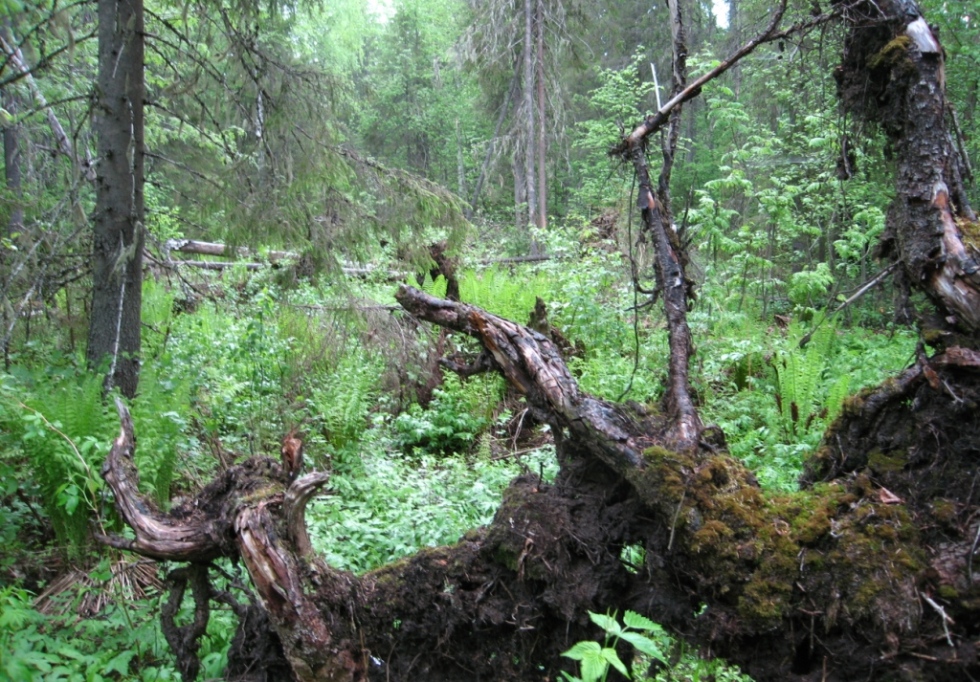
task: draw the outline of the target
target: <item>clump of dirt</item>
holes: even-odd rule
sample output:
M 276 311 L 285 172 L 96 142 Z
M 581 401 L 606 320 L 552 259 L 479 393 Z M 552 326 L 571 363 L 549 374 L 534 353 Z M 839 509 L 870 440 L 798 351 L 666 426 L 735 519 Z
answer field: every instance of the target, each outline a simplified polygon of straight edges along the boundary
M 225 675 L 228 682 L 264 682 L 271 680 L 290 682 L 295 679 L 291 668 L 285 657 L 281 643 L 273 628 L 265 611 L 254 603 L 242 607 L 236 632 L 228 653 L 228 664 Z
M 631 589 L 632 577 L 619 556 L 635 510 L 629 503 L 629 487 L 607 468 L 590 458 L 566 462 L 557 481 L 550 485 L 534 475 L 519 476 L 509 487 L 490 527 L 469 532 L 456 546 L 430 549 L 361 577 L 360 595 L 374 607 L 360 610 L 360 629 L 379 638 L 369 643 L 372 658 L 364 666 L 371 680 L 424 679 L 434 682 L 465 679 L 524 680 L 558 679 L 562 668 L 571 671 L 574 665 L 559 655 L 581 639 L 594 639 L 597 634 L 587 617 L 588 610 L 603 612 Z M 436 652 L 420 657 L 418 651 L 432 651 L 433 633 L 440 633 Z
M 928 551 L 928 567 L 918 575 L 920 593 L 928 596 L 937 607 L 924 600 L 927 609 L 942 608 L 961 633 L 980 634 L 980 560 L 975 559 L 980 537 L 980 420 L 975 417 L 980 400 L 980 370 L 959 367 L 933 368 L 927 365 L 918 375 L 913 368 L 897 379 L 849 399 L 840 418 L 828 431 L 822 446 L 808 465 L 802 483 L 806 487 L 832 479 L 845 479 L 862 485 L 879 500 L 905 504 L 909 518 L 907 525 L 915 529 L 919 545 Z M 963 661 L 976 661 L 976 651 Z M 953 679 L 941 676 L 922 679 Z M 943 650 L 947 657 L 952 649 Z
M 901 134 L 905 114 L 903 104 L 908 85 L 908 79 L 915 71 L 908 57 L 910 39 L 901 32 L 902 26 L 895 22 L 882 23 L 878 12 L 873 12 L 862 22 L 858 17 L 852 17 L 854 28 L 847 34 L 842 62 L 834 72 L 839 98 L 844 108 L 868 122 L 879 124 L 886 133 L 893 137 Z M 850 10 L 858 13 L 862 9 L 858 5 Z
M 915 515 L 934 514 L 938 503 L 945 521 L 933 529 L 941 535 L 949 532 L 949 503 L 962 512 L 974 508 L 980 496 L 980 421 L 975 418 L 980 399 L 980 373 L 974 370 L 950 367 L 923 371 L 900 386 L 901 380 L 893 380 L 880 387 L 865 391 L 847 400 L 841 415 L 828 431 L 821 447 L 807 466 L 802 482 L 805 488 L 817 482 L 850 477 L 860 473 L 866 473 L 875 484 L 886 489 L 905 502 Z

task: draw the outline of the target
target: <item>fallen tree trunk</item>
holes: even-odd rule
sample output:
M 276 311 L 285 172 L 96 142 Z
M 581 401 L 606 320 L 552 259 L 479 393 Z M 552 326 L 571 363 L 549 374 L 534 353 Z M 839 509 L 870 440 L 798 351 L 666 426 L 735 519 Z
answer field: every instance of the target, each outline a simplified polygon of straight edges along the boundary
M 327 477 L 317 473 L 291 482 L 283 466 L 261 457 L 229 470 L 191 502 L 163 515 L 137 493 L 132 426 L 122 408 L 123 428 L 106 462 L 106 477 L 135 539 L 106 538 L 107 542 L 151 557 L 200 562 L 219 556 L 241 556 L 297 680 L 365 680 L 553 679 L 564 664 L 559 654 L 577 640 L 593 636 L 585 612 L 633 609 L 649 615 L 708 651 L 729 657 L 760 681 L 798 679 L 857 680 L 888 671 L 936 680 L 975 670 L 974 639 L 980 593 L 963 569 L 970 554 L 974 525 L 949 532 L 960 499 L 924 516 L 932 501 L 920 498 L 909 508 L 877 483 L 874 471 L 861 472 L 794 495 L 764 496 L 748 471 L 726 454 L 720 434 L 708 428 L 696 446 L 683 452 L 662 447 L 670 423 L 663 415 L 638 413 L 580 392 L 550 341 L 528 329 L 468 305 L 436 299 L 404 286 L 397 295 L 403 306 L 417 316 L 478 338 L 495 370 L 504 374 L 555 433 L 561 471 L 553 485 L 525 475 L 511 485 L 491 526 L 470 532 L 457 545 L 424 550 L 412 557 L 361 576 L 334 570 L 310 553 L 301 518 L 305 501 Z M 922 378 L 932 372 L 964 393 L 960 362 L 910 369 L 896 387 L 930 387 Z M 643 546 L 646 563 L 632 574 L 620 557 L 627 545 Z M 947 525 L 942 548 L 927 543 L 941 517 Z M 943 620 L 932 604 L 956 614 L 954 626 Z M 862 405 L 892 401 L 866 396 Z

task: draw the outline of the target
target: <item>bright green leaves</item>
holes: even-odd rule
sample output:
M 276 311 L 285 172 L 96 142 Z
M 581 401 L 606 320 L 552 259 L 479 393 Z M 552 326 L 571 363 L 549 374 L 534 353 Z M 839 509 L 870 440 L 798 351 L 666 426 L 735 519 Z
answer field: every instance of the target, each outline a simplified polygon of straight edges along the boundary
M 650 100 L 655 84 L 649 79 L 642 78 L 642 73 L 649 73 L 650 68 L 645 50 L 642 46 L 636 48 L 629 64 L 622 69 L 601 69 L 598 74 L 599 86 L 588 94 L 588 103 L 591 116 L 576 123 L 577 134 L 573 138 L 572 146 L 580 151 L 582 155 L 575 168 L 581 186 L 574 193 L 583 204 L 600 206 L 611 205 L 622 198 L 623 181 L 610 182 L 609 177 L 615 163 L 607 154 L 608 149 L 618 142 L 625 125 L 630 126 L 641 119 Z
M 801 309 L 809 308 L 825 302 L 826 294 L 835 281 L 829 266 L 826 262 L 818 262 L 813 269 L 806 269 L 793 273 L 790 278 L 787 291 L 790 301 Z
M 628 642 L 639 652 L 651 658 L 666 664 L 667 660 L 663 652 L 664 645 L 669 643 L 669 638 L 661 626 L 634 611 L 626 611 L 622 625 L 612 616 L 589 612 L 590 619 L 606 633 L 604 645 L 591 641 L 580 641 L 562 655 L 580 663 L 581 678 L 563 672 L 565 679 L 571 682 L 595 682 L 606 679 L 610 667 L 615 669 L 626 678 L 632 680 L 639 680 L 621 660 L 616 650 L 617 644 L 621 641 Z
M 629 676 L 628 671 L 617 655 L 615 649 L 607 647 L 602 647 L 596 642 L 583 641 L 578 643 L 562 655 L 580 662 L 581 668 L 581 678 L 575 678 L 565 673 L 566 679 L 571 680 L 579 679 L 583 682 L 591 682 L 597 680 L 604 680 L 610 665 L 616 669 L 625 676 Z

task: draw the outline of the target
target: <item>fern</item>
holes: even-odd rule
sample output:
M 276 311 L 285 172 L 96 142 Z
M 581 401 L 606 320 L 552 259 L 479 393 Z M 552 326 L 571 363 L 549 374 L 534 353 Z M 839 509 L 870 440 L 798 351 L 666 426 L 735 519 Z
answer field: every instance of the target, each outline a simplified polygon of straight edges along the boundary
M 841 411 L 844 399 L 850 394 L 851 380 L 851 376 L 848 372 L 838 378 L 830 387 L 825 403 L 828 414 L 827 415 L 828 422 L 837 418 Z
M 194 451 L 196 447 L 195 442 L 187 435 L 188 427 L 186 415 L 190 413 L 190 379 L 179 372 L 166 358 L 156 363 L 144 367 L 140 381 L 140 393 L 131 410 L 139 429 L 140 445 L 136 453 L 136 462 L 140 477 L 140 485 L 143 492 L 152 495 L 159 505 L 165 507 L 169 502 L 172 484 L 176 476 L 179 453 Z
M 464 301 L 478 306 L 507 319 L 524 322 L 534 308 L 537 297 L 549 298 L 550 286 L 546 278 L 539 273 L 532 278 L 518 278 L 505 271 L 495 267 L 491 267 L 478 272 L 467 271 L 460 280 L 460 298 Z
M 337 451 L 343 451 L 358 443 L 367 427 L 369 414 L 380 392 L 378 380 L 383 371 L 378 358 L 372 358 L 364 352 L 355 351 L 342 356 L 331 373 L 317 378 L 317 386 L 312 388 L 310 405 L 329 445 Z
M 426 272 L 421 284 L 415 277 L 411 276 L 408 279 L 408 283 L 412 286 L 421 290 L 428 294 L 437 298 L 445 298 L 448 286 L 448 283 L 444 276 L 440 274 L 433 280 L 431 274 Z
M 777 354 L 772 363 L 775 371 L 776 399 L 781 417 L 781 426 L 787 439 L 798 439 L 809 430 L 822 407 L 818 398 L 824 374 L 831 356 L 836 329 L 833 325 L 825 325 L 815 331 L 805 349 L 799 349 L 794 341 L 790 350 Z M 790 334 L 791 339 L 796 335 Z
M 107 450 L 106 434 L 111 433 L 112 421 L 104 406 L 100 376 L 83 372 L 78 375 L 22 375 L 18 380 L 8 376 L 0 387 L 0 423 L 6 435 L 7 445 L 24 458 L 30 479 L 39 489 L 42 504 L 50 519 L 58 541 L 71 558 L 77 557 L 87 544 L 90 514 L 95 508 L 102 485 L 98 472 Z

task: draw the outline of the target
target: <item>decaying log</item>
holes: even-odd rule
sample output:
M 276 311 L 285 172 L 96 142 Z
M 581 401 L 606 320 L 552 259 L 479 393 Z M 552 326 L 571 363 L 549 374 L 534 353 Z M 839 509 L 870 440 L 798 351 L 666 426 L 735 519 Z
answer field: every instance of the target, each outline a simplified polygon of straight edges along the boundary
M 581 392 L 550 341 L 538 333 L 465 304 L 440 300 L 403 286 L 397 298 L 412 314 L 477 338 L 494 364 L 524 395 L 531 410 L 554 430 L 561 470 L 553 485 L 527 475 L 511 484 L 491 526 L 468 533 L 457 545 L 432 549 L 360 576 L 333 569 L 309 552 L 298 511 L 325 474 L 313 474 L 288 484 L 288 474 L 274 461 L 257 457 L 227 471 L 193 502 L 166 514 L 153 511 L 138 494 L 131 462 L 133 442 L 129 416 L 121 409 L 123 430 L 107 460 L 106 475 L 125 521 L 135 529 L 138 540 L 112 543 L 155 558 L 227 555 L 241 558 L 298 680 L 550 680 L 570 664 L 558 655 L 577 640 L 593 636 L 585 612 L 632 609 L 643 612 L 694 643 L 737 662 L 758 680 L 860 680 L 888 672 L 946 681 L 976 669 L 972 640 L 980 594 L 964 570 L 977 523 L 949 528 L 969 504 L 967 492 L 950 500 L 940 547 L 921 541 L 941 514 L 920 517 L 935 498 L 917 497 L 911 507 L 895 502 L 914 499 L 909 490 L 881 485 L 874 470 L 858 467 L 800 494 L 764 496 L 744 467 L 724 453 L 724 442 L 708 427 L 694 450 L 667 448 L 668 418 L 601 401 Z M 950 393 L 972 396 L 956 373 L 975 366 L 974 354 L 950 350 L 944 364 L 934 364 L 941 391 L 933 399 L 951 401 Z M 903 404 L 910 388 L 933 389 L 913 371 L 881 402 L 870 395 L 846 409 L 851 415 L 871 404 Z M 160 528 L 198 542 L 196 553 L 181 545 L 169 556 Z M 641 568 L 634 574 L 619 557 L 629 544 L 645 551 Z M 928 600 L 951 613 L 956 625 L 944 624 Z M 924 663 L 942 661 L 936 673 Z
M 524 395 L 529 407 L 536 418 L 557 427 L 556 438 L 573 438 L 577 441 L 591 445 L 607 465 L 621 473 L 642 466 L 641 450 L 652 442 L 649 437 L 630 428 L 630 416 L 620 407 L 581 393 L 552 341 L 539 333 L 513 322 L 489 314 L 474 306 L 441 300 L 410 287 L 402 286 L 396 295 L 398 302 L 413 315 L 443 327 L 467 334 L 478 339 L 492 359 L 497 370 Z

